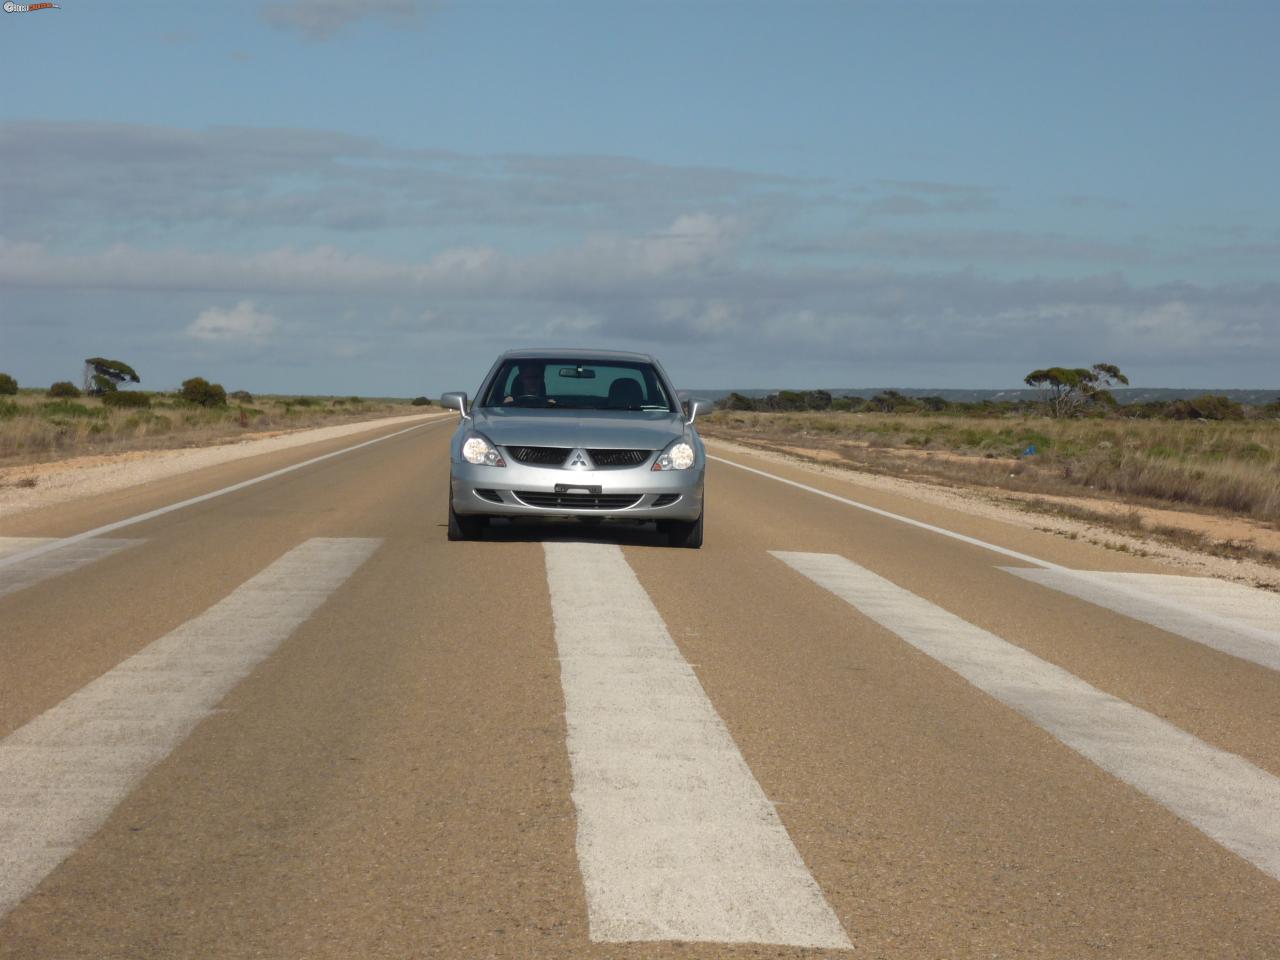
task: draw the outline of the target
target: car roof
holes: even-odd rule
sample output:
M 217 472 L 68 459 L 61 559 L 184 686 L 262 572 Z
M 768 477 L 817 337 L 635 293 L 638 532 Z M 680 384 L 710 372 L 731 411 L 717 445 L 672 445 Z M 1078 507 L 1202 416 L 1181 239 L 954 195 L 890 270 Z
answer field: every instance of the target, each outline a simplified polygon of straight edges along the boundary
M 568 348 L 564 349 L 548 348 L 535 348 L 531 349 L 506 351 L 499 357 L 500 361 L 514 358 L 543 359 L 562 359 L 642 361 L 656 363 L 655 359 L 651 355 L 634 352 Z

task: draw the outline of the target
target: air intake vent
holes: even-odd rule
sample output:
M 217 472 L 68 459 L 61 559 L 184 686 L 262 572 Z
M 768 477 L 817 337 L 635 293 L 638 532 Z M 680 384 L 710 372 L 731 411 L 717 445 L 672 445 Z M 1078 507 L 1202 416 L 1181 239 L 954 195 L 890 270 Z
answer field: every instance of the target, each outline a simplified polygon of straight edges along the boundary
M 661 494 L 655 498 L 651 505 L 654 507 L 662 507 L 670 505 L 680 499 L 680 494 Z
M 531 465 L 562 466 L 570 452 L 570 448 L 522 446 L 507 447 L 511 455 L 518 462 Z
M 637 494 L 614 494 L 554 493 L 527 491 L 513 491 L 516 497 L 529 506 L 551 509 L 596 510 L 622 510 L 635 505 L 642 497 Z
M 638 466 L 646 462 L 652 454 L 652 450 L 626 449 L 588 449 L 588 454 L 598 468 Z

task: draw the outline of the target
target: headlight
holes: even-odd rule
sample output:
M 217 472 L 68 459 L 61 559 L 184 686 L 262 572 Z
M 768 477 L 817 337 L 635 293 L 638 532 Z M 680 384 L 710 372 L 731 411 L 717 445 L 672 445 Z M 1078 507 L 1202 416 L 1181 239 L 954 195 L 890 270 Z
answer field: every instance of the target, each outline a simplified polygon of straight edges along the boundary
M 680 441 L 667 448 L 657 459 L 652 467 L 652 471 L 686 470 L 693 466 L 695 459 L 695 454 L 691 445 L 684 441 Z
M 506 467 L 505 461 L 495 446 L 482 436 L 478 435 L 472 435 L 464 443 L 462 449 L 462 456 L 469 463 L 477 465 L 487 465 L 501 467 Z

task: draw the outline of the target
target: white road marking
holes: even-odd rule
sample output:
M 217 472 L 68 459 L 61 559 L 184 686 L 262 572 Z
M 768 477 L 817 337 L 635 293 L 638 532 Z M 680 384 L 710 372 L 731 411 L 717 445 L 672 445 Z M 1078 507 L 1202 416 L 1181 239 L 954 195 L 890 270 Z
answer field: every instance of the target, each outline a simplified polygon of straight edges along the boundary
M 294 548 L 208 610 L 164 636 L 0 741 L 0 916 L 12 909 L 103 823 L 151 767 L 166 757 L 223 698 L 323 603 L 375 551 L 381 540 L 316 538 Z
M 1023 568 L 1002 568 L 1011 574 L 1074 596 L 1218 650 L 1275 670 L 1280 670 L 1280 596 L 1247 586 L 1209 578 L 1150 574 L 1039 570 Z
M 1048 569 L 1066 570 L 1059 565 L 953 531 L 881 509 L 761 470 L 708 454 L 707 458 L 832 500 L 854 508 L 988 550 L 1001 555 Z
M 1152 587 L 1156 575 L 1107 574 L 1073 569 L 833 494 L 824 490 L 719 457 L 708 455 L 709 459 L 878 515 L 1024 562 L 1041 569 L 1002 568 L 1021 577 L 1047 585 L 1232 654 L 1275 668 L 1275 596 L 1243 585 L 1231 585 L 1232 597 L 1225 606 L 1220 588 L 1205 586 Z M 1221 582 L 1205 578 L 1164 578 L 1209 584 Z
M 124 549 L 145 542 L 138 540 L 97 538 L 72 542 L 46 538 L 0 538 L 0 556 L 16 554 L 49 544 L 55 549 L 37 555 L 23 564 L 14 566 L 0 566 L 0 597 L 32 585 L 45 579 L 66 573 Z
M 30 548 L 53 542 L 56 538 L 38 537 L 0 537 L 0 557 L 22 552 Z
M 234 492 L 344 454 L 382 442 L 415 430 L 441 422 L 447 422 L 443 418 L 429 421 L 322 455 L 207 493 L 108 524 L 53 542 L 34 546 L 21 552 L 0 557 L 0 567 L 25 563 L 35 557 L 70 544 L 93 538 Z
M 591 940 L 610 942 L 668 940 L 765 943 L 849 949 L 850 943 L 779 819 L 619 547 L 602 544 L 546 543 L 544 547 L 566 707 L 568 742 L 578 819 L 577 852 L 586 890 Z
M 927 655 L 955 671 L 979 689 L 996 698 L 1108 772 L 1142 792 L 1273 877 L 1280 880 L 1280 780 L 1236 755 L 1216 748 L 1149 713 L 1097 689 L 1069 673 L 992 634 L 973 625 L 838 555 L 773 551 L 775 556 Z

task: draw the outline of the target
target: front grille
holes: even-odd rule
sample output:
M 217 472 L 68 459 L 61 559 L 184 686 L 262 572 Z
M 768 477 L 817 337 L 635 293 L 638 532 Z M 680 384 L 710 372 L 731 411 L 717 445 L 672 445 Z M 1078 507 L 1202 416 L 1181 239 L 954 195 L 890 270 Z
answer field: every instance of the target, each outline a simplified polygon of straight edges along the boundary
M 680 499 L 680 494 L 660 494 L 652 503 L 652 507 L 661 507 L 669 505 Z
M 631 449 L 588 449 L 588 453 L 597 467 L 622 467 L 637 466 L 644 463 L 653 452 L 649 450 Z
M 613 494 L 555 493 L 527 491 L 513 491 L 516 497 L 529 506 L 544 508 L 603 510 L 620 510 L 633 506 L 641 500 L 641 494 Z
M 514 459 L 525 464 L 553 466 L 561 466 L 567 458 L 570 452 L 570 448 L 527 446 L 514 446 L 507 448 Z
M 479 488 L 475 488 L 475 493 L 480 497 L 489 501 L 497 503 L 502 503 L 503 501 L 500 495 L 496 490 Z

